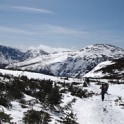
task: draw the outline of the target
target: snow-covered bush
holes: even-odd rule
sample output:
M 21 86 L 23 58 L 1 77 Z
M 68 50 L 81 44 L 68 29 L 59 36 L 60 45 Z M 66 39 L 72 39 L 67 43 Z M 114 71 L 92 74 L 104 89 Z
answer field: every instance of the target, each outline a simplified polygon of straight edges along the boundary
M 27 124 L 48 124 L 49 121 L 50 123 L 51 119 L 51 118 L 49 114 L 43 111 L 42 111 L 28 110 L 25 114 L 25 115 L 23 119 L 24 123 Z

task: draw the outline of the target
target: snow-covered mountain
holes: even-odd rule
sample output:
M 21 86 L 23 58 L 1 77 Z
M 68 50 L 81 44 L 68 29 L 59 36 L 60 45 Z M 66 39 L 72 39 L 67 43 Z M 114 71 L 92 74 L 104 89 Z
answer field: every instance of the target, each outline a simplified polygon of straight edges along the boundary
M 124 78 L 123 80 L 124 74 L 124 50 L 115 46 L 99 44 L 88 46 L 78 51 L 71 52 L 60 52 L 49 54 L 41 50 L 30 50 L 20 55 L 19 59 L 17 59 L 18 63 L 11 63 L 8 67 L 17 69 L 28 70 L 50 74 L 58 75 L 52 76 L 32 72 L 12 70 L 0 69 L 0 123 L 16 123 L 20 124 L 29 123 L 35 123 L 60 124 L 64 123 L 79 124 L 123 124 L 124 120 Z M 63 78 L 57 76 L 81 76 L 86 73 L 87 73 L 86 77 L 93 77 L 92 76 L 98 78 L 96 79 L 91 78 L 89 87 L 83 87 L 84 81 L 83 76 L 81 79 L 77 78 Z M 107 95 L 105 95 L 105 101 L 101 101 L 100 89 L 100 85 L 103 81 L 110 84 Z M 99 75 L 114 74 L 116 73 L 119 77 L 121 73 L 122 79 L 114 80 L 114 84 L 111 84 L 109 79 L 98 79 Z M 5 50 L 5 55 L 7 54 L 9 59 L 10 55 L 9 53 L 8 55 Z M 118 86 L 118 81 L 120 84 Z M 93 70 L 88 73 L 87 72 Z
M 4 67 L 9 64 L 12 63 L 20 61 L 24 53 L 20 50 L 18 49 L 5 46 L 0 45 L 0 67 Z
M 25 55 L 24 53 L 21 59 L 21 61 L 29 60 L 33 58 L 39 57 L 43 55 L 45 55 L 49 54 L 41 49 L 37 49 L 33 48 L 28 50 L 25 52 Z
M 12 68 L 24 70 L 34 71 L 42 73 L 51 74 L 58 76 L 67 76 L 69 77 L 74 76 L 79 77 L 87 73 L 93 69 L 98 64 L 107 60 L 112 60 L 116 58 L 119 58 L 124 57 L 124 49 L 119 48 L 108 44 L 95 44 L 82 48 L 84 49 L 78 50 L 80 51 L 61 52 L 49 54 L 45 54 L 41 56 L 31 57 L 31 59 L 18 63 L 9 65 L 8 68 Z
M 43 55 L 47 55 L 48 53 L 42 50 L 43 49 L 32 48 L 28 50 L 25 52 L 16 48 L 14 48 L 6 46 L 0 45 L 0 67 L 5 67 L 5 66 L 10 64 L 12 63 L 21 62 L 27 60 L 29 60 L 33 58 L 39 57 Z
M 99 64 L 91 71 L 89 72 L 85 75 L 86 77 L 101 78 L 102 76 L 102 78 L 117 79 L 121 79 L 119 78 L 124 79 L 124 58 L 118 58 L 120 59 L 116 59 L 111 61 L 106 61 Z
M 58 47 L 53 47 L 44 45 L 40 45 L 37 47 L 31 47 L 28 49 L 40 49 L 47 52 L 48 53 L 52 53 L 66 51 L 70 51 L 74 50 L 74 48 L 70 49 Z

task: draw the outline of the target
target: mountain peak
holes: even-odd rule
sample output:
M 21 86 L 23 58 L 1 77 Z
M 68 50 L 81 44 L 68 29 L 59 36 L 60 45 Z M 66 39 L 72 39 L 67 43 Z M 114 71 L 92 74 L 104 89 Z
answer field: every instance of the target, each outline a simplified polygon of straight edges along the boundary
M 114 52 L 118 52 L 122 51 L 120 52 L 124 51 L 124 49 L 120 48 L 110 44 L 95 44 L 87 46 L 80 50 L 81 51 L 86 51 L 90 52 L 99 51 L 107 51 L 110 52 L 108 51 Z
M 47 55 L 49 54 L 41 49 L 38 49 L 32 48 L 30 49 L 26 52 L 25 53 L 23 57 L 22 58 L 23 61 L 26 60 L 32 59 L 43 55 Z
M 6 46 L 0 45 L 0 65 L 1 63 L 3 67 L 4 66 L 11 63 L 19 61 L 24 53 L 20 50 L 18 49 Z M 1 68 L 1 64 L 0 66 Z

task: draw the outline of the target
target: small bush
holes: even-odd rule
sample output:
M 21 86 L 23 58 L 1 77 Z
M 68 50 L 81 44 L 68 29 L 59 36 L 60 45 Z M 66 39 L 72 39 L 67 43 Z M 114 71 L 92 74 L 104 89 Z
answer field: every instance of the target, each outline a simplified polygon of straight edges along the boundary
M 49 114 L 45 112 L 41 111 L 29 110 L 25 113 L 25 117 L 23 119 L 24 123 L 29 124 L 49 124 L 47 123 L 51 121 L 51 118 Z
M 70 113 L 66 113 L 64 117 L 61 117 L 61 120 L 58 121 L 62 124 L 79 124 L 75 121 L 77 120 L 76 115 L 72 112 Z
M 61 103 L 62 95 L 59 91 L 59 87 L 57 86 L 55 86 L 52 90 L 50 94 L 48 96 L 48 103 L 52 105 L 56 105 Z
M 0 96 L 0 105 L 1 105 L 9 109 L 10 108 L 12 107 L 11 103 L 9 102 L 5 95 L 1 95 L 3 96 Z
M 12 118 L 11 119 L 10 115 L 5 114 L 4 112 L 0 112 L 0 121 L 1 121 L 5 123 L 8 123 L 6 122 L 10 123 L 10 122 Z

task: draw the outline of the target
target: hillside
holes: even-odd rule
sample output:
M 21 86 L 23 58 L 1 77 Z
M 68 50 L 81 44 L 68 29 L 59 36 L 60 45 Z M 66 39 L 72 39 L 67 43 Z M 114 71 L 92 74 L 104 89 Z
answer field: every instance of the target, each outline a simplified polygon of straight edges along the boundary
M 6 66 L 12 63 L 20 62 L 25 60 L 29 60 L 33 58 L 39 57 L 43 55 L 47 55 L 48 53 L 40 49 L 30 49 L 25 52 L 22 51 L 16 48 L 14 48 L 6 46 L 0 45 L 0 67 L 4 68 Z
M 123 124 L 124 118 L 124 113 L 123 109 L 124 103 L 124 84 L 117 85 L 119 84 L 110 84 L 108 93 L 105 97 L 105 101 L 101 101 L 100 90 L 99 85 L 97 85 L 97 82 L 91 82 L 90 86 L 86 87 L 82 87 L 83 80 L 75 79 L 71 79 L 67 80 L 60 78 L 34 73 L 29 72 L 17 71 L 6 70 L 0 69 L 0 115 L 1 123 L 15 123 L 22 124 L 27 123 L 56 124 L 63 124 L 67 123 L 72 124 L 111 124 L 109 123 L 116 124 Z
M 11 63 L 18 62 L 20 61 L 24 53 L 20 50 L 18 49 L 5 46 L 0 45 L 0 67 L 2 68 Z
M 11 64 L 6 68 L 16 69 L 33 71 L 41 73 L 49 74 L 57 76 L 76 77 L 81 77 L 85 74 L 93 69 L 98 64 L 107 60 L 112 60 L 118 58 L 124 57 L 124 50 L 120 48 L 107 44 L 96 44 L 92 45 L 85 47 L 82 49 L 78 51 L 65 52 L 61 52 L 50 54 L 40 55 L 42 56 L 31 57 L 31 59 L 24 61 L 20 62 L 20 63 Z
M 100 78 L 98 77 L 113 79 L 124 79 L 124 58 L 119 58 L 121 59 L 115 59 L 111 61 L 109 61 L 103 62 L 99 64 L 90 72 L 85 75 L 87 77 L 95 77 Z
M 21 61 L 29 60 L 33 58 L 39 57 L 43 55 L 47 55 L 49 54 L 41 49 L 37 49 L 33 48 L 28 50 L 23 54 L 22 58 L 21 56 Z

